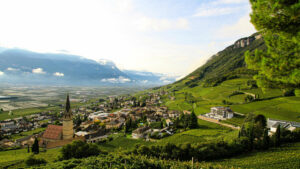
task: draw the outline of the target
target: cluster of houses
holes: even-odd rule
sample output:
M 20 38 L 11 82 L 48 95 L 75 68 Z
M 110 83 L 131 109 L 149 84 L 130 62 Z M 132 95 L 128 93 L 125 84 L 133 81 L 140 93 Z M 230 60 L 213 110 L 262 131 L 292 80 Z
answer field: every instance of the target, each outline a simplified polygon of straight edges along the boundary
M 120 110 L 113 113 L 106 113 L 102 111 L 91 113 L 88 117 L 89 121 L 82 123 L 80 127 L 82 130 L 75 133 L 77 135 L 86 136 L 91 133 L 88 128 L 96 124 L 102 123 L 106 131 L 113 129 L 119 129 L 123 127 L 128 119 L 132 119 L 130 120 L 135 121 L 144 118 L 148 124 L 148 125 L 155 122 L 161 122 L 164 118 L 167 126 L 171 126 L 173 123 L 172 121 L 180 115 L 181 111 L 176 111 L 168 110 L 167 107 L 146 106 L 144 107 L 140 107 L 124 108 Z M 165 131 L 149 130 L 145 130 L 149 128 L 142 124 L 141 127 L 132 132 L 132 138 L 145 138 L 147 133 L 150 131 L 155 132 L 167 132 Z M 103 135 L 97 135 L 98 138 L 93 138 L 94 136 L 87 136 L 87 139 L 96 140 L 100 140 L 103 138 L 108 137 Z M 104 130 L 102 128 L 98 130 Z M 91 132 L 96 132 L 95 130 Z
M 0 132 L 4 135 L 10 135 L 28 131 L 36 129 L 53 122 L 54 121 L 58 119 L 54 116 L 50 115 L 50 112 L 42 112 L 44 113 L 39 113 L 25 116 L 12 119 L 7 119 L 5 120 L 0 122 Z

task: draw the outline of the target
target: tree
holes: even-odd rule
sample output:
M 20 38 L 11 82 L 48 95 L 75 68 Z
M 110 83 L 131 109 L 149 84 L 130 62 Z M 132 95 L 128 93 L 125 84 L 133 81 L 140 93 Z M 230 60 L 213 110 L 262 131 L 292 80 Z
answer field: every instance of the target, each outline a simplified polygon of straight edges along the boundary
M 80 126 L 81 122 L 82 123 L 81 117 L 82 116 L 79 115 L 75 116 L 75 118 L 73 120 L 74 125 L 75 123 L 75 126 Z
M 246 128 L 245 130 L 245 125 L 243 124 L 239 132 L 239 138 L 242 137 L 246 137 L 247 135 Z
M 27 153 L 30 153 L 30 147 L 28 143 L 27 146 Z
M 250 122 L 250 124 L 248 130 L 248 135 L 249 141 L 250 145 L 249 143 L 250 150 L 252 150 L 254 146 L 254 138 L 255 140 L 254 133 L 254 126 L 253 122 Z
M 267 47 L 267 51 L 256 50 L 254 53 L 246 52 L 246 62 L 249 68 L 256 70 L 260 73 L 255 78 L 257 81 L 259 86 L 264 87 L 298 88 L 300 87 L 300 10 L 300 0 L 250 0 L 252 7 L 251 21 L 255 27 L 263 36 Z
M 194 129 L 198 127 L 198 119 L 193 110 L 192 112 L 189 119 L 189 127 L 190 129 Z
M 39 139 L 35 138 L 34 143 L 32 146 L 32 152 L 35 154 L 39 154 L 39 147 L 38 140 Z
M 82 141 L 73 141 L 72 143 L 64 146 L 63 147 L 61 150 L 62 156 L 62 158 L 66 160 L 72 158 L 84 158 L 86 157 L 100 155 L 98 154 L 102 153 L 98 146 L 94 144 L 89 144 Z
M 257 115 L 256 117 L 255 115 L 254 121 L 255 125 L 254 126 L 255 134 L 254 132 L 255 138 L 260 139 L 262 138 L 260 137 L 263 137 L 265 130 L 267 126 L 267 121 L 264 115 Z
M 269 147 L 270 137 L 269 139 L 268 133 L 268 129 L 266 128 L 264 129 L 263 142 L 263 149 L 268 149 Z
M 278 147 L 280 146 L 281 142 L 281 130 L 280 132 L 281 128 L 280 123 L 277 127 L 275 134 L 275 146 Z
M 190 117 L 190 115 L 189 114 L 185 114 L 183 120 L 183 125 L 185 129 L 188 127 L 189 127 Z

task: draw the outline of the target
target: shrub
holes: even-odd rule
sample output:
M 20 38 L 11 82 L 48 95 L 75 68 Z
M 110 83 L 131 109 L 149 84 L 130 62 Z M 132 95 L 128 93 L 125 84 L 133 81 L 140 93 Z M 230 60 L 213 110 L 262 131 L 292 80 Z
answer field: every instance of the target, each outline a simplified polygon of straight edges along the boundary
M 74 141 L 73 143 L 63 146 L 62 150 L 61 151 L 62 155 L 62 159 L 80 158 L 84 158 L 86 157 L 99 155 L 101 153 L 105 153 L 103 152 L 102 152 L 96 144 L 89 144 L 82 141 Z
M 293 89 L 288 89 L 284 91 L 283 96 L 295 96 L 295 90 Z
M 45 164 L 47 163 L 46 160 L 45 160 L 41 158 L 40 159 L 38 158 L 33 157 L 35 156 L 30 156 L 25 162 L 27 166 L 31 166 Z

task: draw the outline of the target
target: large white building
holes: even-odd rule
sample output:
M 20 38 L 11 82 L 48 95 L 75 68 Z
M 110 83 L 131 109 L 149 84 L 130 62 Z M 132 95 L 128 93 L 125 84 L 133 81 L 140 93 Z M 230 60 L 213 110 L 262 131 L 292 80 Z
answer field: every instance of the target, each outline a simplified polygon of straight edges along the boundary
M 213 107 L 211 108 L 211 112 L 204 115 L 206 117 L 207 117 L 219 120 L 223 120 L 230 119 L 234 117 L 234 112 L 229 108 L 231 107 L 216 106 L 218 107 Z

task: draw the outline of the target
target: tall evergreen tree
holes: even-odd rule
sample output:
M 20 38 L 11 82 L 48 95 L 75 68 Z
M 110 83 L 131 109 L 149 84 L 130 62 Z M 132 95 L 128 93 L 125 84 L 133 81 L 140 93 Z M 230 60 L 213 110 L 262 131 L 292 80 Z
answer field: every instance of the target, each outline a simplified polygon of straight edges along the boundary
M 255 140 L 254 135 L 254 122 L 251 122 L 248 129 L 248 136 L 250 145 L 249 146 L 251 150 L 253 149 L 254 145 L 254 138 Z
M 189 128 L 192 129 L 199 127 L 198 126 L 198 121 L 197 117 L 194 112 L 193 110 L 192 112 L 189 119 Z
M 268 130 L 269 129 L 265 128 L 263 138 L 263 147 L 264 149 L 268 149 L 269 147 L 270 138 L 269 138 L 268 134 Z
M 39 147 L 38 140 L 39 139 L 35 138 L 34 143 L 32 146 L 32 152 L 36 154 L 40 153 L 39 152 Z
M 256 78 L 259 86 L 263 87 L 300 88 L 300 11 L 300 0 L 250 0 L 252 7 L 251 21 L 255 27 L 263 36 L 268 49 L 266 52 L 256 50 L 254 54 L 246 53 L 246 62 L 249 68 L 258 70 L 259 74 Z
M 275 133 L 275 146 L 278 147 L 280 146 L 281 142 L 281 133 L 280 129 L 281 131 L 281 126 L 279 125 L 278 124 L 277 129 Z

